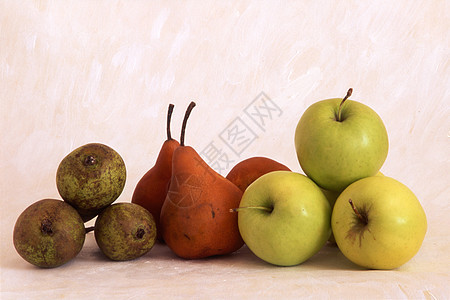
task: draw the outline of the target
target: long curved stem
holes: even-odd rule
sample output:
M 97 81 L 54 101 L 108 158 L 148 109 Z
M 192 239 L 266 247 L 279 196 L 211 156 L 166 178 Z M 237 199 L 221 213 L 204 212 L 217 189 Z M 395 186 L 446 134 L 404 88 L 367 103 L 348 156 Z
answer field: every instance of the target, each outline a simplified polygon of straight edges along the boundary
M 196 106 L 195 102 L 192 101 L 189 105 L 187 109 L 183 120 L 181 132 L 180 141 L 180 145 L 182 146 L 186 145 L 184 143 L 185 136 L 185 132 L 187 121 L 193 108 Z
M 167 116 L 167 123 L 166 127 L 167 133 L 167 140 L 172 140 L 170 127 L 171 119 L 174 107 L 174 104 L 169 104 Z

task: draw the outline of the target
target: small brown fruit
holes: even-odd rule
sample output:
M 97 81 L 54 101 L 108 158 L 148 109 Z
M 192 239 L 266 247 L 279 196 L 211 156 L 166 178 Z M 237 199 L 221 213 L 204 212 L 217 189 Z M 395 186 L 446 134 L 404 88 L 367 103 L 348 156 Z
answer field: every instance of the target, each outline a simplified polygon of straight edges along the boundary
M 65 157 L 61 162 L 58 168 L 56 176 L 57 189 L 63 200 L 72 205 L 78 211 L 85 222 L 95 217 L 105 208 L 115 201 L 123 191 L 126 179 L 126 169 L 124 161 L 118 153 L 113 149 L 103 144 L 95 143 L 91 143 L 82 146 L 74 150 Z
M 39 267 L 50 268 L 59 266 L 67 262 L 76 256 L 81 250 L 85 240 L 85 229 L 83 221 L 78 213 L 73 207 L 61 200 L 49 199 L 43 199 L 31 205 L 23 211 L 16 221 L 13 234 L 13 240 L 14 246 L 19 255 L 28 262 Z
M 156 238 L 156 227 L 154 219 L 150 212 L 138 204 L 130 203 L 116 203 L 103 210 L 96 220 L 94 233 L 97 244 L 103 253 L 112 260 L 121 261 L 135 259 L 147 253 L 154 245 Z

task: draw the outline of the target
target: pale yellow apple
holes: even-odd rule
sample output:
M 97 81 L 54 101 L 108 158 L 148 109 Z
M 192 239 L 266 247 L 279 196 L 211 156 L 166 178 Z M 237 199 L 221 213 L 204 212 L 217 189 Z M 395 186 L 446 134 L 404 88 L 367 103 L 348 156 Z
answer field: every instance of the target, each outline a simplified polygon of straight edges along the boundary
M 375 269 L 394 269 L 409 261 L 420 249 L 427 230 L 427 220 L 424 210 L 419 201 L 411 190 L 403 184 L 392 178 L 384 176 L 373 176 L 356 181 L 346 188 L 339 196 L 334 206 L 331 219 L 332 229 L 338 247 L 347 258 L 356 264 L 366 268 Z
M 332 209 L 333 209 L 335 203 L 340 194 L 340 192 L 333 191 L 322 189 L 321 189 L 328 201 Z M 336 243 L 333 232 L 328 240 L 331 244 L 336 244 Z M 379 171 L 374 175 L 377 176 L 384 176 L 384 174 L 380 171 Z

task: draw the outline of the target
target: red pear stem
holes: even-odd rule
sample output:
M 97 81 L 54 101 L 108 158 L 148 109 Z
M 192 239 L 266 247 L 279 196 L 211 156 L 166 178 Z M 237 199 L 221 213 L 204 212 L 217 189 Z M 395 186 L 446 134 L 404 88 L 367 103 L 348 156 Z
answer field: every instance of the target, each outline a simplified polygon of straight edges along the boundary
M 352 88 L 348 88 L 350 89 L 348 90 L 346 95 L 342 100 L 339 106 L 337 121 L 340 122 L 341 122 L 341 115 L 342 107 L 344 103 L 352 94 L 353 89 Z
M 167 140 L 172 140 L 170 127 L 171 119 L 174 107 L 174 104 L 169 104 L 167 116 L 167 124 L 166 128 L 167 132 Z
M 192 101 L 189 105 L 187 109 L 183 120 L 180 139 L 180 144 L 181 146 L 185 146 L 184 141 L 185 136 L 185 132 L 187 121 L 193 108 L 196 106 L 195 102 Z
M 366 220 L 359 212 L 356 208 L 352 200 L 350 199 L 349 198 L 349 202 L 353 210 L 357 216 L 361 221 L 365 223 L 366 221 Z

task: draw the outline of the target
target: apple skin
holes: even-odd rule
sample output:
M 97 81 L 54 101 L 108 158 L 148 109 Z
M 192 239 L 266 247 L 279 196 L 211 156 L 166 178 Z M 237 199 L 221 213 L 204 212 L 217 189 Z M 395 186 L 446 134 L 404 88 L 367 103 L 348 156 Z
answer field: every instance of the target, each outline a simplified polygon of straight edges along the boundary
M 256 256 L 269 263 L 280 266 L 291 266 L 300 264 L 316 254 L 325 244 L 331 233 L 330 221 L 331 217 L 331 207 L 321 190 L 312 180 L 301 174 L 288 171 L 273 171 L 258 178 L 245 191 L 241 200 L 238 212 L 238 223 L 241 236 L 249 248 Z M 271 212 L 261 209 L 247 207 L 265 207 L 272 210 Z
M 376 112 L 369 107 L 357 101 L 346 100 L 342 106 L 341 115 L 341 121 L 336 120 L 342 98 L 337 98 L 319 101 L 309 106 L 298 122 L 295 133 L 295 145 L 298 159 L 301 167 L 305 174 L 318 184 L 322 188 L 333 191 L 341 191 L 350 184 L 362 178 L 375 175 L 386 160 L 389 146 L 387 131 L 381 119 Z
M 340 194 L 339 192 L 326 190 L 325 189 L 321 189 L 326 198 L 329 203 L 332 210 L 336 201 Z M 329 243 L 335 246 L 336 244 L 335 238 L 333 233 L 332 232 L 328 240 Z M 330 217 L 331 219 L 331 214 Z
M 326 197 L 333 211 L 334 205 L 335 203 L 340 194 L 340 192 L 325 190 L 326 189 L 321 189 L 324 194 Z M 336 245 L 336 241 L 335 240 L 333 232 L 328 240 L 331 244 Z M 380 171 L 374 176 L 384 176 L 384 174 Z
M 374 176 L 359 180 L 347 187 L 337 199 L 333 209 L 331 223 L 334 236 L 337 244 L 342 253 L 352 262 L 362 267 L 370 269 L 395 269 L 410 260 L 420 249 L 427 230 L 427 222 L 425 213 L 420 203 L 412 191 L 402 183 L 390 177 L 382 176 Z M 350 198 L 358 213 L 367 218 L 367 226 L 362 223 L 349 202 Z

